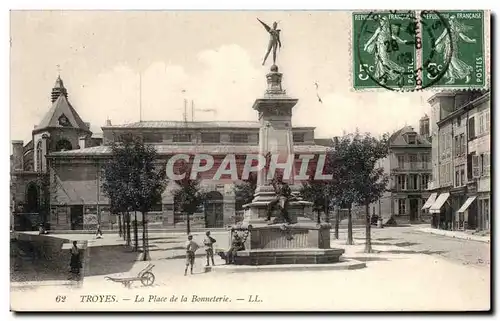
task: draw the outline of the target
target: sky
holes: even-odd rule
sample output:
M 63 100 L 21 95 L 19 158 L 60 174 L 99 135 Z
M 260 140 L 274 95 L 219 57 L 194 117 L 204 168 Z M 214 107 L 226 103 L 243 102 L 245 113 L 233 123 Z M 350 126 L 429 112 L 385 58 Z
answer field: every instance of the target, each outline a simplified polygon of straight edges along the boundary
M 142 105 L 142 120 L 183 120 L 183 99 L 193 100 L 197 111 L 194 116 L 195 121 L 220 120 L 257 120 L 257 112 L 252 109 L 253 101 L 264 94 L 270 59 L 265 67 L 261 65 L 269 37 L 256 17 L 270 24 L 278 20 L 283 45 L 278 55 L 278 63 L 287 94 L 300 100 L 293 111 L 293 126 L 316 126 L 316 138 L 326 138 L 359 129 L 376 135 L 396 130 L 407 124 L 418 130 L 418 120 L 426 113 L 430 115 L 430 108 L 426 101 L 432 94 L 426 92 L 402 93 L 379 89 L 373 92 L 354 92 L 351 83 L 351 12 L 303 11 L 178 12 L 166 11 L 11 11 L 10 92 L 11 139 L 29 141 L 34 125 L 38 124 L 50 107 L 50 93 L 59 72 L 67 89 L 70 102 L 85 122 L 90 122 L 92 132 L 99 133 L 107 118 L 114 124 L 130 123 L 140 120 L 139 106 Z M 316 94 L 316 81 L 323 103 L 319 103 Z M 213 108 L 216 112 L 202 111 Z M 192 118 L 189 107 L 188 119 Z

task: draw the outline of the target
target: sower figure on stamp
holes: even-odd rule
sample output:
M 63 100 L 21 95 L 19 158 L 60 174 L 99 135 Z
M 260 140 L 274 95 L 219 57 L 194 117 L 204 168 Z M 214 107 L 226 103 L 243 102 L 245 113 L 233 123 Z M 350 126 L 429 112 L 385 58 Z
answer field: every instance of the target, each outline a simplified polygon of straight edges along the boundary
M 268 26 L 268 25 L 257 18 L 258 21 L 263 25 L 266 30 L 270 35 L 270 38 L 266 54 L 265 55 L 262 65 L 265 65 L 265 63 L 272 49 L 273 51 L 273 65 L 276 65 L 276 61 L 277 51 L 278 47 L 281 48 L 280 34 L 281 30 L 277 29 L 278 23 L 274 22 L 272 28 Z

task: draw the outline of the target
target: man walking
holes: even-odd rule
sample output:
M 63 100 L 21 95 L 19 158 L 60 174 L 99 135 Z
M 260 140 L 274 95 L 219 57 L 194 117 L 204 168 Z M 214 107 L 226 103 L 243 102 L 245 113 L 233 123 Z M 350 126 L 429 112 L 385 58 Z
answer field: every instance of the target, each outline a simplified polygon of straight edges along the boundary
M 189 235 L 185 246 L 186 250 L 186 265 L 184 273 L 184 276 L 188 275 L 187 274 L 188 267 L 190 266 L 190 273 L 193 274 L 193 269 L 195 258 L 195 253 L 199 246 L 193 239 L 192 235 Z
M 206 234 L 206 238 L 205 236 L 204 242 L 206 254 L 206 258 L 207 262 L 206 266 L 210 266 L 209 261 L 211 259 L 213 267 L 214 266 L 215 266 L 214 260 L 214 256 L 213 245 L 216 241 L 215 239 L 210 236 L 210 231 L 207 231 Z

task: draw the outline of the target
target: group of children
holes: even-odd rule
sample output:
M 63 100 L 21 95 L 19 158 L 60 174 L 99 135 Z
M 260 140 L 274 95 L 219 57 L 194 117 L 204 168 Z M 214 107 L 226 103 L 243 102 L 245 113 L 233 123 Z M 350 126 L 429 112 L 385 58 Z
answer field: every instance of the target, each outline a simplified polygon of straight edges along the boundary
M 193 240 L 193 236 L 189 235 L 185 246 L 186 250 L 186 265 L 184 273 L 185 277 L 187 274 L 188 267 L 190 267 L 190 273 L 193 274 L 193 268 L 195 260 L 195 252 L 200 246 Z M 205 249 L 207 262 L 206 266 L 210 266 L 210 259 L 213 266 L 215 265 L 214 260 L 214 252 L 213 245 L 217 241 L 212 237 L 210 235 L 210 231 L 207 231 L 203 242 Z

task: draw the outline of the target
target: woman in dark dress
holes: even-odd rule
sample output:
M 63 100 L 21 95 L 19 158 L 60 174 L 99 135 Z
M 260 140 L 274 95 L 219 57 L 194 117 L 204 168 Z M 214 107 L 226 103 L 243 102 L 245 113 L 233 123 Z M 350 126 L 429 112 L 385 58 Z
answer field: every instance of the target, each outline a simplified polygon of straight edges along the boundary
M 73 241 L 73 246 L 70 251 L 71 255 L 70 268 L 71 266 L 71 272 L 77 275 L 80 273 L 80 268 L 82 267 L 80 257 L 80 251 L 78 247 L 77 246 L 77 241 Z

